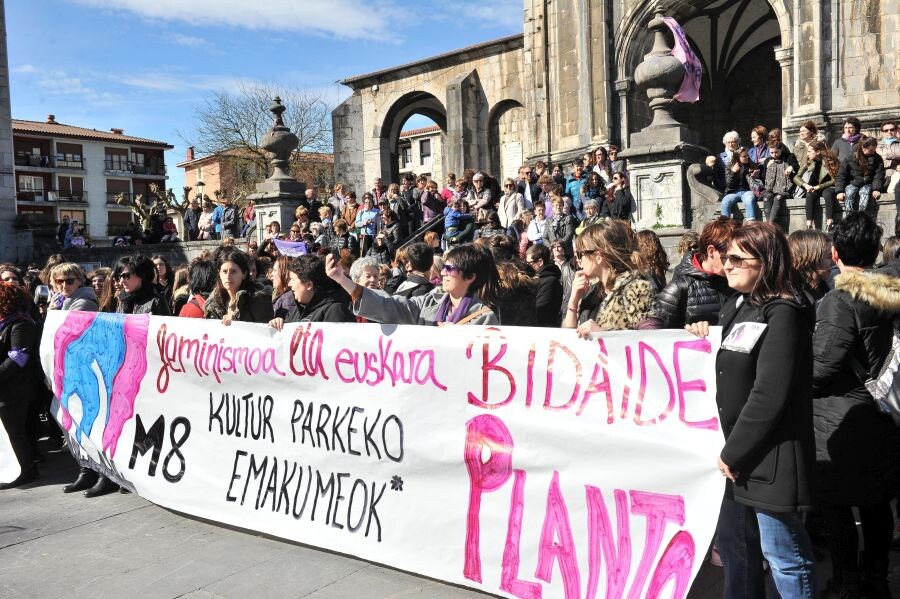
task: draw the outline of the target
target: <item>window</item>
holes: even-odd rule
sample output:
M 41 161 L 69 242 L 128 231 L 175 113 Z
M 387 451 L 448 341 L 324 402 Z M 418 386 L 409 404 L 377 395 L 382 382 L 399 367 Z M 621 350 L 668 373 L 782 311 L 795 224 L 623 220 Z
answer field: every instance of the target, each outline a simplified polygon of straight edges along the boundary
M 42 177 L 38 177 L 25 175 L 19 175 L 19 191 L 16 197 L 22 201 L 44 201 L 44 181 Z
M 431 139 L 426 139 L 424 140 L 420 140 L 419 144 L 420 156 L 420 165 L 431 165 Z
M 412 161 L 412 153 L 411 146 L 406 146 L 401 149 L 401 168 L 406 168 Z
M 83 178 L 78 177 L 58 176 L 59 198 L 65 201 L 85 201 Z

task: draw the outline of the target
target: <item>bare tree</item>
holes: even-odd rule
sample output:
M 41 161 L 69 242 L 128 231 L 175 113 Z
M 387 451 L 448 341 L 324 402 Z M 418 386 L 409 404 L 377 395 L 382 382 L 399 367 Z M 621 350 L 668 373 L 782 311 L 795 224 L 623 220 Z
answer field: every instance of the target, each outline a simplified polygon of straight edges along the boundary
M 130 208 L 133 214 L 137 216 L 140 222 L 142 230 L 152 229 L 152 215 L 158 215 L 163 219 L 169 210 L 174 210 L 183 218 L 186 211 L 190 204 L 189 195 L 192 187 L 183 187 L 183 199 L 179 202 L 171 189 L 164 190 L 155 183 L 151 183 L 148 187 L 148 192 L 146 198 L 142 193 L 132 196 L 125 194 L 119 194 L 114 197 L 117 204 Z
M 320 95 L 308 90 L 289 88 L 273 83 L 258 83 L 240 82 L 235 90 L 213 92 L 195 107 L 195 129 L 193 133 L 179 135 L 201 155 L 221 154 L 229 167 L 230 175 L 223 178 L 223 185 L 234 199 L 251 192 L 255 183 L 263 180 L 271 174 L 271 166 L 266 152 L 260 146 L 262 138 L 272 125 L 272 115 L 269 109 L 274 97 L 279 96 L 286 108 L 284 121 L 298 137 L 300 152 L 332 152 L 331 107 Z

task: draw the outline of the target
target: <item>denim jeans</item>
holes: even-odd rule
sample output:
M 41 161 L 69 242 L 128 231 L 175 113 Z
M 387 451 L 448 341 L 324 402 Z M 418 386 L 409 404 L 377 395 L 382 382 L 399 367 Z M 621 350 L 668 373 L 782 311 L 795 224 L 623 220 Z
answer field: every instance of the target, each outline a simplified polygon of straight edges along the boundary
M 852 184 L 848 184 L 845 189 L 845 208 L 848 212 L 857 210 L 865 212 L 868 206 L 870 195 L 872 190 L 871 185 L 865 185 L 858 187 Z
M 763 569 L 763 559 L 768 561 L 774 583 L 780 596 L 784 599 L 817 597 L 815 587 L 813 550 L 800 514 L 795 512 L 781 513 L 746 506 L 724 497 L 717 528 L 716 545 L 723 562 L 725 574 L 724 598 L 765 598 L 765 575 Z
M 752 191 L 740 189 L 735 192 L 725 195 L 722 200 L 721 215 L 731 219 L 733 206 L 739 202 L 744 204 L 746 211 L 746 219 L 758 219 L 758 209 L 755 196 Z

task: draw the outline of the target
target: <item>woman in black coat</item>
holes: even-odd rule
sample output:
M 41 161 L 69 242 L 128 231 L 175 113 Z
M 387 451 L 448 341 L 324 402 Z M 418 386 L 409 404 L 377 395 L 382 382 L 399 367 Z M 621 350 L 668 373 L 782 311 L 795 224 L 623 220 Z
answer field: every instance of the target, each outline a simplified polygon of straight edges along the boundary
M 35 400 L 33 380 L 35 376 L 34 367 L 38 358 L 38 326 L 32 317 L 33 305 L 23 288 L 13 283 L 0 282 L 0 420 L 8 435 L 10 443 L 20 467 L 20 475 L 14 480 L 0 485 L 0 489 L 13 488 L 37 479 L 38 473 L 33 463 L 32 448 L 26 424 L 30 403 Z
M 121 284 L 123 291 L 119 294 L 117 312 L 127 314 L 148 314 L 162 316 L 170 316 L 169 302 L 156 290 L 154 280 L 157 274 L 156 266 L 149 258 L 139 255 L 131 255 L 119 259 L 113 272 L 113 280 Z
M 900 433 L 890 417 L 880 411 L 863 382 L 878 373 L 891 347 L 894 322 L 900 317 L 900 279 L 880 271 L 864 271 L 876 260 L 882 229 L 867 215 L 857 212 L 849 215 L 834 230 L 832 256 L 842 273 L 835 278 L 835 289 L 820 301 L 813 343 L 814 353 L 813 383 L 817 470 L 817 492 L 826 526 L 834 571 L 833 580 L 847 596 L 887 597 L 887 570 L 893 527 L 890 502 L 900 490 Z M 859 509 L 865 552 L 858 555 L 857 527 L 852 511 L 853 505 Z
M 738 292 L 725 303 L 720 318 L 723 340 L 716 361 L 717 405 L 726 441 L 717 463 L 727 482 L 717 529 L 716 545 L 725 565 L 725 597 L 765 597 L 763 559 L 768 561 L 776 587 L 783 597 L 815 597 L 812 547 L 799 513 L 813 509 L 810 477 L 814 461 L 811 388 L 812 362 L 811 334 L 811 308 L 798 302 L 787 239 L 775 225 L 757 222 L 734 231 L 725 260 L 725 272 L 730 286 Z M 708 329 L 705 323 L 697 323 L 687 328 L 702 336 Z

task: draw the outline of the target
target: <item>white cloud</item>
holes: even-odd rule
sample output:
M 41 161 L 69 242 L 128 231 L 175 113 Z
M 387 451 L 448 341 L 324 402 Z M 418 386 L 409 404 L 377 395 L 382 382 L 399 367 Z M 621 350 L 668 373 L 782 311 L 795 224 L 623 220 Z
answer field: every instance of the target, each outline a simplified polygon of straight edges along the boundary
M 29 74 L 37 72 L 37 68 L 30 64 L 23 64 L 12 68 L 10 72 L 17 74 Z
M 137 88 L 156 91 L 169 91 L 174 92 L 186 90 L 213 90 L 230 89 L 236 85 L 240 80 L 229 76 L 195 75 L 185 74 L 180 76 L 166 73 L 149 72 L 137 75 L 118 77 L 113 76 L 110 80 Z
M 200 26 L 212 26 L 219 25 L 269 31 L 293 31 L 314 32 L 342 38 L 358 38 L 383 39 L 390 22 L 389 15 L 392 11 L 382 4 L 357 0 L 266 0 L 262 2 L 251 2 L 240 0 L 72 0 L 80 4 L 103 9 L 127 12 L 154 19 L 183 22 Z
M 178 45 L 189 47 L 204 47 L 209 45 L 208 41 L 202 38 L 175 33 L 168 36 L 167 37 L 170 41 Z

